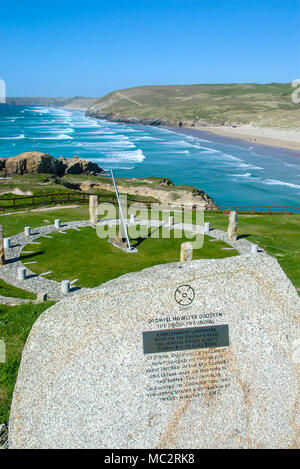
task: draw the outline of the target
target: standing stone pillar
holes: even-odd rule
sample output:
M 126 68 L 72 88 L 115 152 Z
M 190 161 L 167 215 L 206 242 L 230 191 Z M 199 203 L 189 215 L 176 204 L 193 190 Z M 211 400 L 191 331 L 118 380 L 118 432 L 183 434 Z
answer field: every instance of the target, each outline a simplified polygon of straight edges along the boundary
M 204 234 L 208 234 L 210 231 L 210 224 L 209 222 L 205 222 L 204 225 Z
M 237 212 L 235 211 L 231 211 L 229 215 L 229 221 L 227 233 L 227 237 L 228 241 L 232 242 L 237 240 Z
M 54 224 L 56 229 L 60 229 L 61 227 L 61 220 L 59 219 L 55 219 Z
M 22 281 L 26 279 L 26 268 L 22 267 L 18 267 L 17 274 L 18 280 Z
M 4 238 L 4 249 L 10 249 L 11 247 L 11 242 L 10 238 Z
M 3 232 L 2 225 L 0 225 L 0 266 L 4 265 L 5 263 L 4 245 L 3 236 Z
M 90 195 L 89 198 L 89 205 L 90 223 L 93 224 L 97 224 L 98 220 L 98 212 L 97 214 L 98 208 L 98 197 L 95 195 Z
M 31 234 L 31 227 L 29 226 L 25 226 L 24 229 L 24 233 L 26 237 L 29 237 Z
M 61 283 L 61 290 L 63 294 L 66 294 L 70 292 L 70 281 L 66 280 L 63 280 Z
M 193 248 L 192 243 L 188 242 L 186 242 L 181 244 L 180 261 L 181 262 L 192 261 L 193 255 Z
M 252 244 L 251 247 L 251 253 L 253 254 L 257 254 L 258 252 L 258 245 L 256 244 Z
M 170 229 L 174 228 L 174 216 L 170 216 L 168 220 L 168 226 Z

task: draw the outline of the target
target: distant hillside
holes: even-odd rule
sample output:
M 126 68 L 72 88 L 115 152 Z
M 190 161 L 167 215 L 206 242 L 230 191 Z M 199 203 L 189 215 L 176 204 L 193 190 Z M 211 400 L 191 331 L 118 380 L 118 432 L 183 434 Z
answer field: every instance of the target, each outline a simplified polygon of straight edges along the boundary
M 112 92 L 92 103 L 87 112 L 88 116 L 108 119 L 114 121 L 155 125 L 192 126 L 248 124 L 270 127 L 282 127 L 286 128 L 299 127 L 300 117 L 300 106 L 291 102 L 291 94 L 293 90 L 290 84 L 270 83 L 272 84 L 228 84 L 204 85 L 147 86 L 125 89 Z
M 95 102 L 96 98 L 92 98 L 78 97 L 70 98 L 38 97 L 10 97 L 6 99 L 6 104 L 16 105 L 35 106 L 58 107 L 65 107 L 75 109 L 87 110 L 90 105 Z

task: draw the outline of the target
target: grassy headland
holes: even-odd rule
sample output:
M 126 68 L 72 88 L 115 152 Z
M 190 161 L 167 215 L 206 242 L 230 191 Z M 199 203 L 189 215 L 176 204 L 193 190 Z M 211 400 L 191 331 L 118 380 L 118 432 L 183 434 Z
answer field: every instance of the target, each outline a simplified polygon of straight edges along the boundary
M 250 83 L 248 84 L 216 84 L 160 86 L 145 86 L 119 90 L 110 93 L 91 104 L 87 112 L 88 116 L 119 122 L 125 122 L 134 124 L 161 125 L 172 127 L 190 128 L 217 134 L 223 137 L 235 138 L 267 145 L 287 148 L 300 151 L 300 106 L 291 101 L 293 89 L 290 83 L 280 83 L 260 84 Z
M 53 199 L 52 204 L 64 203 L 69 199 L 70 203 L 76 203 L 81 194 L 96 194 L 103 200 L 110 201 L 115 194 L 112 179 L 104 177 L 80 174 L 69 174 L 62 177 L 48 174 L 24 174 L 0 180 L 0 207 L 9 207 L 4 210 L 11 210 L 14 203 L 16 208 L 21 209 L 24 204 L 31 203 L 32 199 L 25 200 L 24 197 L 39 196 L 34 202 L 35 206 L 51 204 L 51 200 L 48 196 L 52 194 L 59 194 Z M 203 191 L 193 186 L 183 185 L 176 186 L 169 178 L 150 177 L 137 179 L 125 178 L 117 178 L 117 181 L 120 194 L 126 194 L 129 201 L 137 200 L 143 202 L 180 203 L 204 203 L 215 207 L 214 201 Z M 15 202 L 6 199 L 16 198 Z M 65 197 L 67 193 L 71 194 L 69 198 Z
M 158 86 L 145 86 L 119 90 L 110 93 L 93 103 L 88 110 L 88 115 L 98 117 L 107 117 L 112 120 L 139 121 L 150 121 L 158 123 L 176 125 L 180 123 L 185 126 L 198 125 L 217 125 L 248 124 L 253 123 L 263 126 L 272 126 L 295 127 L 299 128 L 300 107 L 292 102 L 291 95 L 293 89 L 289 83 L 253 84 L 224 84 L 190 85 Z

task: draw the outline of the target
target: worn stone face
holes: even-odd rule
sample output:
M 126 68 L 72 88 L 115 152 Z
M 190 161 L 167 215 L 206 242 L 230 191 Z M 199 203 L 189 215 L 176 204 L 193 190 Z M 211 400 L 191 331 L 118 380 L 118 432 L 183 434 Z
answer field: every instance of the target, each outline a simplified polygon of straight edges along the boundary
M 229 222 L 228 226 L 227 237 L 230 242 L 236 241 L 237 239 L 237 212 L 235 211 L 231 211 L 229 215 Z
M 299 447 L 299 331 L 300 301 L 296 291 L 274 259 L 262 254 L 215 260 L 204 260 L 158 266 L 115 279 L 85 294 L 59 302 L 39 317 L 30 334 L 22 358 L 12 404 L 9 425 L 9 447 L 14 448 L 293 448 Z
M 61 157 L 57 159 L 48 154 L 40 152 L 26 152 L 13 157 L 0 160 L 0 173 L 6 176 L 10 176 L 21 175 L 31 173 L 31 174 L 42 173 L 53 174 L 61 176 L 68 174 L 95 174 L 103 171 L 96 163 L 84 160 L 83 160 L 78 157 L 68 158 Z
M 5 263 L 4 243 L 3 234 L 3 229 L 1 224 L 0 226 L 0 266 L 4 265 Z
M 93 224 L 97 224 L 98 220 L 98 215 L 97 211 L 98 207 L 98 197 L 95 195 L 90 195 L 89 198 L 89 205 L 90 223 Z
M 186 242 L 181 244 L 180 261 L 180 262 L 191 261 L 193 257 L 193 247 L 192 243 L 188 242 Z

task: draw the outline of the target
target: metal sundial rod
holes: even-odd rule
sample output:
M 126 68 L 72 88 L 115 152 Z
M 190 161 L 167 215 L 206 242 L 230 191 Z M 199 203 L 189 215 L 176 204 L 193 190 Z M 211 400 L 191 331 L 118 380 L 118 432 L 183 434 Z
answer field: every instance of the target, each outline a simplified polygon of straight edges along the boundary
M 122 222 L 126 237 L 128 245 L 128 247 L 131 251 L 132 248 L 129 238 L 126 224 L 124 216 L 118 191 L 112 168 L 110 171 L 114 186 L 118 202 L 120 212 L 121 222 Z

